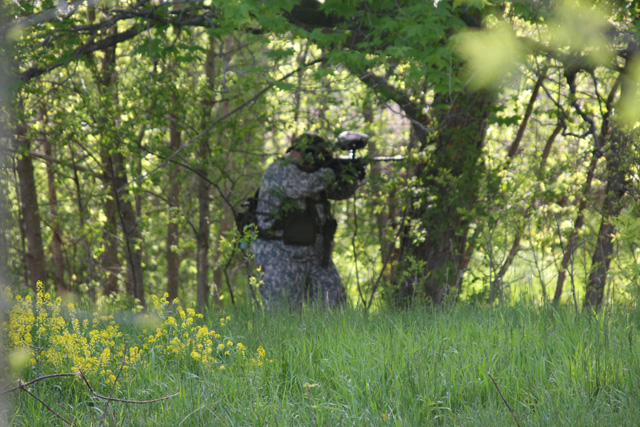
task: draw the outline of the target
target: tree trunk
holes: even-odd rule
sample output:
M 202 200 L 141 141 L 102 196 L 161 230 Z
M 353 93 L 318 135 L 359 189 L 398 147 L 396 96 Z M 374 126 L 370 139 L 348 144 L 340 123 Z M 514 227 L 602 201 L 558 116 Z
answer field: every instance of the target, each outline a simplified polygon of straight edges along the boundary
M 112 193 L 112 182 L 110 172 L 110 165 L 109 150 L 104 140 L 100 146 L 100 158 L 102 171 L 101 178 L 104 191 L 104 209 L 105 221 L 103 227 L 103 241 L 104 249 L 100 260 L 101 268 L 106 274 L 106 278 L 102 280 L 102 292 L 107 296 L 118 293 L 118 280 L 122 269 L 118 255 L 118 247 L 119 243 L 118 234 L 116 199 Z M 109 48 L 104 51 L 104 56 L 101 71 L 96 67 L 94 54 L 87 55 L 101 97 L 107 99 L 107 89 L 113 85 L 115 69 L 115 49 Z M 104 130 L 103 135 L 107 134 L 106 129 L 111 125 L 106 114 L 100 117 L 100 124 Z M 88 22 L 93 23 L 96 16 L 96 8 L 91 5 L 88 9 Z M 76 176 L 77 193 L 79 207 L 81 214 L 84 210 L 80 196 L 79 181 Z M 91 262 L 90 248 L 87 249 L 88 262 Z
M 4 187 L 0 191 L 0 246 L 1 255 L 0 264 L 0 283 L 4 284 L 8 284 L 8 248 L 6 238 L 8 215 Z M 0 69 L 0 105 L 9 110 L 11 107 L 9 92 L 9 85 L 7 73 L 11 67 L 7 66 L 11 63 L 11 55 L 7 45 L 4 41 L 0 41 L 0 63 L 4 64 Z M 7 344 L 5 341 L 5 334 L 0 334 L 0 364 L 3 368 L 0 371 L 0 384 L 8 384 L 7 371 L 5 361 L 5 348 Z M 11 409 L 3 393 L 0 397 L 0 425 L 9 425 L 9 414 Z M 0 140 L 0 170 L 4 170 L 6 163 L 5 153 L 7 152 L 9 147 L 5 146 L 7 139 L 3 137 Z M 5 9 L 5 2 L 0 2 L 0 28 L 10 21 L 9 15 Z M 4 120 L 0 120 L 0 136 L 10 135 L 9 123 Z M 0 303 L 0 318 L 5 319 L 6 302 L 3 299 Z
M 210 189 L 207 177 L 208 173 L 207 161 L 210 159 L 209 134 L 200 137 L 198 148 L 198 160 L 201 164 L 198 168 L 197 189 L 199 220 L 198 230 L 196 234 L 197 246 L 197 309 L 201 312 L 208 308 L 209 284 L 209 264 L 208 260 L 210 240 Z M 215 72 L 215 39 L 210 36 L 204 70 L 207 81 L 207 91 L 204 95 L 201 103 L 203 110 L 201 127 L 205 130 L 208 126 L 214 104 Z
M 577 241 L 580 230 L 584 224 L 585 213 L 587 205 L 588 195 L 590 194 L 597 164 L 600 158 L 600 154 L 607 143 L 611 132 L 610 120 L 612 112 L 615 111 L 613 104 L 622 80 L 622 72 L 618 76 L 610 91 L 606 101 L 606 112 L 603 118 L 601 130 L 600 134 L 597 139 L 597 147 L 590 162 L 587 172 L 587 178 L 578 202 L 578 211 L 576 219 L 567 244 L 564 250 L 561 266 L 558 272 L 558 278 L 554 295 L 553 304 L 558 305 L 562 295 L 564 282 L 566 278 L 566 273 L 578 243 Z
M 111 185 L 110 180 L 105 176 L 103 183 L 108 195 L 105 199 L 104 206 L 105 221 L 103 231 L 104 250 L 101 261 L 103 269 L 107 272 L 107 276 L 103 283 L 103 289 L 104 295 L 108 296 L 118 292 L 118 277 L 122 269 L 118 257 L 117 212 L 115 199 L 110 191 Z M 103 152 L 103 170 L 106 171 L 108 164 L 108 156 Z
M 14 141 L 15 147 L 18 153 L 17 160 L 17 167 L 21 204 L 20 208 L 22 215 L 23 226 L 27 242 L 27 250 L 25 257 L 27 280 L 27 285 L 35 290 L 37 281 L 41 281 L 47 287 L 46 263 L 43 244 L 36 185 L 34 174 L 33 160 L 30 154 L 31 146 L 24 123 L 19 123 Z
M 613 238 L 615 233 L 615 227 L 611 222 L 620 214 L 623 205 L 621 200 L 625 192 L 625 181 L 627 172 L 631 166 L 626 157 L 630 143 L 630 136 L 616 132 L 612 138 L 607 151 L 607 162 L 606 173 L 607 181 L 605 197 L 603 202 L 601 223 L 596 244 L 592 258 L 592 265 L 588 280 L 584 304 L 585 308 L 593 307 L 598 308 L 602 305 L 609 266 L 614 250 Z
M 9 275 L 9 247 L 7 235 L 9 224 L 9 214 L 7 210 L 8 204 L 4 186 L 0 190 L 0 283 L 8 283 Z M 0 154 L 0 169 L 4 169 L 6 160 L 3 154 Z M 0 150 L 6 150 L 6 147 L 2 146 Z
M 199 312 L 203 312 L 208 306 L 209 284 L 208 278 L 209 272 L 209 264 L 208 260 L 209 252 L 210 213 L 209 186 L 208 182 L 202 177 L 198 177 L 198 200 L 199 222 L 197 237 L 197 308 Z M 201 143 L 198 152 L 200 159 L 204 159 L 208 158 L 208 144 Z
M 127 287 L 127 293 L 135 298 L 145 307 L 145 301 L 142 262 L 142 238 L 140 229 L 138 224 L 136 212 L 129 193 L 126 188 L 128 182 L 125 163 L 123 154 L 118 151 L 108 157 L 109 165 L 109 174 L 111 179 L 112 193 L 115 199 L 115 205 L 117 209 L 120 225 L 123 232 L 127 265 L 128 280 Z
M 115 46 L 105 50 L 102 66 L 101 74 L 98 79 L 105 102 L 104 128 L 103 137 L 103 166 L 106 166 L 105 172 L 118 216 L 124 239 L 128 278 L 126 287 L 127 293 L 137 299 L 145 307 L 144 285 L 142 263 L 142 238 L 132 198 L 127 188 L 128 183 L 123 146 L 124 142 L 116 130 L 120 124 L 118 109 L 118 96 Z M 113 30 L 117 34 L 117 29 L 114 25 Z
M 46 118 L 45 106 L 41 105 L 39 118 L 41 122 L 42 129 L 41 134 L 41 140 L 47 160 L 46 165 L 49 202 L 49 210 L 52 232 L 52 244 L 51 248 L 52 252 L 54 268 L 54 282 L 59 295 L 66 293 L 68 290 L 64 278 L 64 266 L 63 257 L 61 224 L 58 218 L 58 206 L 54 166 L 52 160 L 54 157 L 52 147 L 46 132 L 47 127 Z
M 583 185 L 582 193 L 579 197 L 577 215 L 573 227 L 563 254 L 560 268 L 558 272 L 558 276 L 553 301 L 553 305 L 558 305 L 560 301 L 563 291 L 563 286 L 566 279 L 566 274 L 575 251 L 577 247 L 577 241 L 580 230 L 584 224 L 585 213 L 588 201 L 588 196 L 591 191 L 595 169 L 599 159 L 597 155 L 594 155 L 588 168 L 587 179 Z
M 74 149 L 69 150 L 72 158 L 73 172 L 73 181 L 79 221 L 79 230 L 85 230 L 85 226 L 88 216 L 87 208 L 83 200 L 83 196 L 81 183 L 76 162 L 75 153 Z M 84 232 L 82 236 L 83 245 L 85 253 L 87 273 L 84 279 L 80 279 L 80 283 L 86 283 L 93 284 L 95 279 L 95 261 L 92 252 L 91 243 Z M 115 289 L 108 292 L 107 282 L 111 280 L 112 273 L 103 283 L 104 289 L 106 295 L 117 291 L 117 277 L 114 276 L 115 285 Z M 96 290 L 94 286 L 90 286 L 89 291 L 91 297 L 95 302 Z M 106 234 L 106 230 L 102 234 Z
M 493 97 L 486 92 L 460 92 L 450 111 L 441 113 L 437 121 L 442 127 L 435 138 L 435 150 L 429 162 L 424 164 L 420 176 L 426 192 L 419 205 L 411 214 L 411 221 L 420 227 L 420 241 L 416 244 L 414 236 L 406 233 L 401 242 L 407 262 L 420 264 L 417 271 L 403 283 L 404 297 L 416 295 L 438 304 L 442 303 L 450 287 L 458 281 L 463 261 L 471 217 L 465 213 L 471 211 L 476 202 L 479 183 L 484 172 L 481 157 L 484 140 L 488 107 Z M 426 203 L 427 198 L 434 201 L 430 204 Z M 426 148 L 424 137 L 422 149 Z
M 633 135 L 620 123 L 609 122 L 607 115 L 603 123 L 603 129 L 608 130 L 609 147 L 605 154 L 606 158 L 606 166 L 605 177 L 607 183 L 605 197 L 603 202 L 601 223 L 596 244 L 592 258 L 591 270 L 589 275 L 584 303 L 584 308 L 600 308 L 603 302 L 609 266 L 614 253 L 614 247 L 613 240 L 616 228 L 612 222 L 620 213 L 623 207 L 622 199 L 626 191 L 627 176 L 636 165 L 634 160 L 629 158 L 630 148 L 637 135 Z M 616 83 L 621 83 L 620 98 L 635 96 L 638 92 L 638 84 L 633 82 L 628 73 L 640 60 L 639 48 L 636 42 L 632 41 L 629 46 L 629 51 L 633 52 L 626 61 L 625 66 Z M 608 107 L 612 106 L 616 86 L 615 84 L 606 103 Z M 607 111 L 616 111 L 612 107 Z
M 169 173 L 169 188 L 168 192 L 169 210 L 169 215 L 167 229 L 166 247 L 167 265 L 167 292 L 171 301 L 178 297 L 179 287 L 179 267 L 180 261 L 178 253 L 178 232 L 179 232 L 176 212 L 179 202 L 178 198 L 180 190 L 180 183 L 178 179 L 178 173 L 175 167 L 172 167 Z M 182 145 L 181 138 L 181 132 L 177 123 L 178 118 L 172 114 L 169 116 L 170 138 L 170 145 L 172 152 L 176 151 Z

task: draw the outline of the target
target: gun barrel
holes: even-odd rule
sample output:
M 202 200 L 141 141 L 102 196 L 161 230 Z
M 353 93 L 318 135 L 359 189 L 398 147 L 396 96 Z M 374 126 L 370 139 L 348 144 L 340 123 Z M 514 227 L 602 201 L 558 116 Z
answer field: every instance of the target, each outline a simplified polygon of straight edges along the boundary
M 405 160 L 405 157 L 401 155 L 398 155 L 394 156 L 377 156 L 369 158 L 371 161 L 376 162 L 386 162 L 401 161 Z
M 386 162 L 403 161 L 405 160 L 405 156 L 399 155 L 395 155 L 397 156 L 380 156 L 368 157 L 362 158 L 366 161 L 377 162 Z M 339 156 L 338 155 L 337 159 L 344 160 L 353 160 L 353 157 Z

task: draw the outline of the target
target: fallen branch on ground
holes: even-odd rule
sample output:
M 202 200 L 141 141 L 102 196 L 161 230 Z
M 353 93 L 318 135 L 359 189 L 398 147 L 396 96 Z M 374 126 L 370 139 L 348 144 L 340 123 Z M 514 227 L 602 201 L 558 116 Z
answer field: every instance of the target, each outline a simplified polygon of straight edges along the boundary
M 149 404 L 170 399 L 178 395 L 178 393 L 150 400 L 133 400 L 116 398 L 111 396 L 103 396 L 95 391 L 82 371 L 77 372 L 61 373 L 52 374 L 39 377 L 27 382 L 20 380 L 18 385 L 9 389 L 0 392 L 0 396 L 16 391 L 21 390 L 27 393 L 39 402 L 53 414 L 69 425 L 75 425 L 73 423 L 59 414 L 43 401 L 30 391 L 29 392 L 28 387 L 41 381 L 59 377 L 81 377 L 90 391 L 92 396 L 99 399 L 107 401 L 107 407 L 109 407 L 110 402 L 117 402 L 133 404 Z
M 520 425 L 516 416 L 508 403 L 502 393 L 496 382 L 492 376 L 490 372 L 488 372 L 488 375 L 492 381 L 497 390 L 505 404 L 509 410 L 518 427 L 520 427 Z

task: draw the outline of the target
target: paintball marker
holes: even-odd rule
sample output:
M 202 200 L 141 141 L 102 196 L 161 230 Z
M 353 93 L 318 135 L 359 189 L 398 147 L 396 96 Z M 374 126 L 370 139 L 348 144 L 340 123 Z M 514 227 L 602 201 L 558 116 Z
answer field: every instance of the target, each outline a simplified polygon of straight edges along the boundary
M 365 147 L 369 140 L 369 136 L 363 133 L 352 131 L 344 131 L 338 135 L 338 147 L 343 150 L 348 150 L 350 155 L 348 159 L 357 159 L 356 151 Z M 368 163 L 369 162 L 401 161 L 405 159 L 401 154 L 396 156 L 376 156 L 367 158 Z M 341 156 L 340 159 L 344 159 Z
M 349 151 L 351 159 L 356 159 L 356 150 L 364 148 L 369 140 L 369 136 L 363 133 L 352 131 L 345 131 L 340 133 L 337 138 L 338 144 L 337 144 L 340 149 Z
M 368 157 L 364 159 L 357 157 L 356 151 L 365 147 L 369 140 L 369 135 L 363 133 L 352 131 L 344 131 L 338 135 L 336 144 L 339 149 L 349 151 L 349 157 L 339 157 L 329 160 L 333 165 L 328 165 L 342 171 L 352 171 L 354 176 L 358 176 L 358 179 L 363 179 L 365 175 L 365 163 L 374 162 L 400 161 L 404 160 L 404 156 L 380 156 Z

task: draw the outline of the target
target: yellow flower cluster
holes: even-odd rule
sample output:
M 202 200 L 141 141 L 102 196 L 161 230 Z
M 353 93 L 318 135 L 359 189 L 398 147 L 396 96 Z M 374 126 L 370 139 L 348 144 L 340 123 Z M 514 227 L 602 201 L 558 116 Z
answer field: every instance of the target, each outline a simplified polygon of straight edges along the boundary
M 140 328 L 127 327 L 123 330 L 111 314 L 91 313 L 81 313 L 74 304 L 64 305 L 60 297 L 53 300 L 50 294 L 45 292 L 42 284 L 38 282 L 36 295 L 12 296 L 10 289 L 5 289 L 6 299 L 12 305 L 7 321 L 1 324 L 10 350 L 28 355 L 22 368 L 34 368 L 40 374 L 74 371 L 80 371 L 106 385 L 113 385 L 121 365 L 125 379 L 131 369 L 144 369 L 152 359 L 157 363 L 170 363 L 190 369 L 195 368 L 225 370 L 229 367 L 250 367 L 261 366 L 266 356 L 265 350 L 260 346 L 252 357 L 243 343 L 237 343 L 202 324 L 204 317 L 191 308 L 183 309 L 176 300 L 169 304 L 167 293 L 161 299 L 153 295 L 147 312 L 139 315 L 135 322 Z M 231 320 L 230 315 L 220 319 L 220 326 L 225 327 Z
M 5 289 L 5 299 L 13 304 L 7 321 L 3 322 L 2 327 L 6 334 L 9 349 L 30 355 L 21 368 L 37 367 L 38 372 L 45 373 L 80 371 L 91 377 L 99 377 L 105 384 L 114 383 L 115 373 L 124 355 L 128 363 L 125 369 L 136 364 L 140 360 L 137 347 L 129 347 L 126 356 L 122 333 L 112 316 L 94 315 L 92 319 L 88 317 L 82 318 L 74 304 L 69 304 L 65 307 L 59 297 L 53 300 L 50 294 L 44 291 L 42 283 L 38 281 L 35 299 L 29 294 L 24 297 L 12 295 L 10 289 Z M 66 315 L 62 314 L 66 307 Z
M 143 343 L 143 350 L 163 355 L 166 360 L 190 362 L 196 362 L 201 366 L 210 367 L 218 365 L 220 370 L 226 370 L 225 363 L 229 364 L 233 361 L 240 366 L 261 366 L 266 355 L 261 346 L 257 351 L 254 358 L 248 357 L 246 346 L 241 342 L 234 344 L 232 340 L 224 337 L 215 330 L 211 330 L 205 325 L 199 325 L 202 321 L 203 316 L 191 308 L 183 309 L 179 304 L 178 300 L 169 303 L 166 292 L 161 299 L 152 295 L 149 313 L 143 315 L 142 324 L 159 324 L 155 328 L 154 332 L 140 339 Z M 222 329 L 232 320 L 230 316 L 219 318 L 219 324 Z

